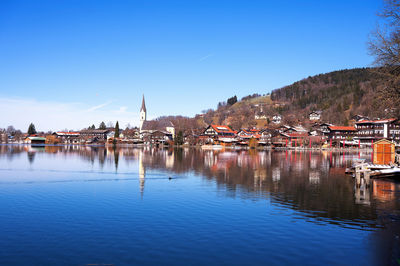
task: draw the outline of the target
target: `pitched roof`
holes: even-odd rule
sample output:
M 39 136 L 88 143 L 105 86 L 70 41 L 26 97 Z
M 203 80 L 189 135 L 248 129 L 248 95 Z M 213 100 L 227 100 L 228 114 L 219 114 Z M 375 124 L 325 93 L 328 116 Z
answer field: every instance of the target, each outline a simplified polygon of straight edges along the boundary
M 355 127 L 351 126 L 329 126 L 330 131 L 331 130 L 342 131 L 356 131 Z
M 83 133 L 90 134 L 94 134 L 98 133 L 102 134 L 103 133 L 107 133 L 111 131 L 112 130 L 106 129 L 96 129 L 92 130 L 84 129 L 86 130 L 82 130 L 80 131 L 81 135 Z
M 389 143 L 395 145 L 395 143 L 386 139 L 381 139 L 379 140 L 374 142 L 374 144 L 378 144 L 384 142 Z
M 220 125 L 209 125 L 218 133 L 223 133 L 221 132 L 229 133 L 233 133 L 234 135 L 234 131 L 230 128 L 228 126 Z
M 68 132 L 58 131 L 60 132 L 56 132 L 56 134 L 61 136 L 64 135 L 80 135 L 80 132 Z
M 30 136 L 32 137 L 28 137 L 28 139 L 35 141 L 44 141 L 47 139 L 44 137 Z
M 356 124 L 360 124 L 373 123 L 388 123 L 398 120 L 395 118 L 388 118 L 390 119 L 374 120 L 365 120 L 357 121 Z
M 162 121 L 155 120 L 151 120 L 153 121 L 144 121 L 142 126 L 142 130 L 160 130 L 158 131 L 166 130 L 167 127 L 174 127 L 174 126 L 171 121 L 161 120 Z
M 144 110 L 142 111 L 146 112 L 146 107 L 145 103 L 144 94 L 142 100 L 142 105 L 140 111 Z
M 309 113 L 311 114 L 308 115 L 315 114 L 321 115 L 322 113 L 323 112 L 319 110 L 315 110 Z

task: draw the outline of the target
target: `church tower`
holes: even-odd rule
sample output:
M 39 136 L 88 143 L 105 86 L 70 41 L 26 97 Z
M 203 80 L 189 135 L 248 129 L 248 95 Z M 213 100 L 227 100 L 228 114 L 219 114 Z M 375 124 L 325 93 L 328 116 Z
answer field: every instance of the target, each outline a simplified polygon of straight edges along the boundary
M 147 113 L 145 103 L 144 95 L 143 94 L 142 105 L 140 111 L 140 130 L 142 130 L 143 124 L 145 120 L 146 122 L 147 117 Z

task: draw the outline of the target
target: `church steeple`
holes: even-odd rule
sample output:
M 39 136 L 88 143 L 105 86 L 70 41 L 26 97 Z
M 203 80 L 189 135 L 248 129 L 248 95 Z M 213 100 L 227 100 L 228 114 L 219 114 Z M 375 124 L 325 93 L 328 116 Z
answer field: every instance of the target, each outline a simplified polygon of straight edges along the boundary
M 145 103 L 144 94 L 142 100 L 142 105 L 140 111 L 142 111 L 146 112 L 146 107 Z
M 147 118 L 147 112 L 145 103 L 144 94 L 142 100 L 142 105 L 140 111 L 140 132 L 142 129 L 143 125 Z

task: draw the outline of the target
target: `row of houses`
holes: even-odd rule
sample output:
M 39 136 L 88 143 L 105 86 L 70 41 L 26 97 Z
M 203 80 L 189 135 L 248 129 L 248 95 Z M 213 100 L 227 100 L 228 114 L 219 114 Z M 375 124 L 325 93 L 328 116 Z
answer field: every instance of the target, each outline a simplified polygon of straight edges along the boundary
M 262 107 L 261 106 L 260 110 L 255 113 L 254 118 L 256 120 L 265 120 L 270 119 L 271 123 L 276 124 L 281 124 L 282 122 L 282 115 L 278 114 L 276 114 L 271 117 L 270 117 L 264 112 Z M 317 121 L 321 120 L 322 112 L 322 111 L 317 110 L 309 113 L 309 120 L 312 121 Z
M 274 124 L 280 124 L 283 122 L 283 118 L 281 114 L 276 114 L 270 117 L 264 112 L 262 106 L 261 109 L 255 113 L 254 119 L 257 120 L 265 120 L 270 119 L 270 122 Z M 322 120 L 322 115 L 323 111 L 319 110 L 312 110 L 308 115 L 308 120 L 312 122 L 317 122 Z M 365 116 L 359 115 L 355 115 L 350 118 L 353 121 L 369 120 L 369 118 Z
M 356 122 L 354 126 L 339 126 L 327 123 L 314 124 L 309 130 L 300 125 L 296 126 L 283 125 L 274 128 L 256 129 L 243 129 L 236 131 L 225 125 L 209 125 L 198 138 L 203 142 L 208 143 L 214 143 L 227 145 L 232 144 L 245 144 L 250 145 L 250 140 L 256 140 L 258 144 L 263 145 L 288 146 L 311 145 L 310 143 L 320 144 L 327 143 L 337 145 L 341 144 L 346 145 L 370 146 L 375 142 L 381 139 L 387 139 L 399 144 L 400 142 L 400 119 L 390 118 L 392 119 L 374 120 L 361 120 Z
M 99 144 L 114 141 L 115 129 L 96 129 L 94 130 L 84 130 L 73 132 L 62 132 L 62 131 L 53 133 L 57 140 L 57 143 L 72 144 Z M 173 140 L 173 134 L 165 130 L 158 129 L 152 128 L 140 130 L 136 128 L 134 129 L 124 130 L 119 136 L 117 140 L 118 142 L 133 143 L 139 144 L 140 143 L 165 143 Z
M 327 123 L 316 123 L 307 129 L 300 125 L 296 126 L 283 125 L 276 127 L 259 129 L 255 128 L 235 130 L 225 125 L 210 125 L 200 132 L 195 133 L 185 134 L 184 141 L 188 144 L 213 144 L 236 145 L 253 145 L 252 143 L 259 145 L 292 146 L 304 145 L 329 143 L 335 145 L 342 143 L 346 145 L 357 145 L 370 146 L 372 143 L 381 139 L 388 139 L 396 143 L 400 143 L 400 119 L 390 118 L 392 119 L 372 120 L 367 120 L 363 119 L 356 122 L 354 126 L 339 126 Z M 118 138 L 118 142 L 135 143 L 155 143 L 159 144 L 172 143 L 175 138 L 175 129 L 172 123 L 161 122 L 161 123 L 146 121 L 141 129 L 137 128 L 123 131 Z M 114 140 L 114 128 L 104 129 L 84 130 L 73 132 L 57 132 L 53 133 L 56 143 L 75 144 L 106 143 L 107 141 Z

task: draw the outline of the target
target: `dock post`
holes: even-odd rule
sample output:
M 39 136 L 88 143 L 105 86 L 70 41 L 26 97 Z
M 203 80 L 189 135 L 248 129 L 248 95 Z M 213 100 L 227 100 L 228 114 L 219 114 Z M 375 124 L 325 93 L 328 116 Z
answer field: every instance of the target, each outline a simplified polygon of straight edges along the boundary
M 370 183 L 370 171 L 364 171 L 364 177 L 366 185 L 366 187 L 369 187 Z
M 359 187 L 360 187 L 361 183 L 361 174 L 359 170 L 357 168 L 356 170 L 356 186 Z

